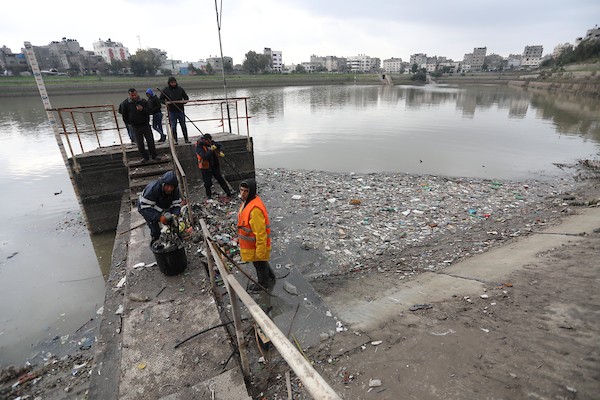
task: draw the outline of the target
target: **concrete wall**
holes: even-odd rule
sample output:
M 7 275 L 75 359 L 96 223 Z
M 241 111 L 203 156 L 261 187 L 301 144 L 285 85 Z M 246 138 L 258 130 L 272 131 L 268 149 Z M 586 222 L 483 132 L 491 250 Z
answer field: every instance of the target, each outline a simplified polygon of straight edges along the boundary
M 90 232 L 95 233 L 114 231 L 117 226 L 123 192 L 129 188 L 128 169 L 123 160 L 123 156 L 119 145 L 95 150 L 77 156 L 78 171 L 74 168 L 72 158 L 70 162 L 78 192 L 89 224 L 88 228 Z M 236 191 L 240 181 L 249 178 L 254 178 L 255 174 L 254 158 L 251 138 L 227 133 L 213 134 L 213 140 L 221 142 L 223 152 L 227 155 L 222 160 L 221 165 L 222 173 Z M 194 186 L 201 185 L 202 181 L 193 144 L 181 144 L 175 147 L 181 164 L 185 171 L 188 179 L 188 184 Z M 139 157 L 137 150 L 131 149 L 127 151 L 128 159 L 136 161 Z M 167 152 L 168 148 L 163 147 L 158 149 L 159 155 Z

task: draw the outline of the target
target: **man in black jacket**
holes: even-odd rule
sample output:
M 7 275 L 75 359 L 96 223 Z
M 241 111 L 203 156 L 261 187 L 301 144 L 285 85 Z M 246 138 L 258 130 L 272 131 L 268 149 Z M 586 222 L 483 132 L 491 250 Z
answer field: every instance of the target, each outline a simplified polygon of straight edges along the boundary
M 153 92 L 151 88 L 146 89 L 146 93 L 152 114 L 152 128 L 160 134 L 160 138 L 157 143 L 162 143 L 166 141 L 166 135 L 163 133 L 162 122 L 163 115 L 161 109 L 161 104 L 160 100 Z
M 189 143 L 187 128 L 185 122 L 184 104 L 189 98 L 187 94 L 183 88 L 179 86 L 175 77 L 172 76 L 168 78 L 168 85 L 162 91 L 160 98 L 161 103 L 165 104 L 167 102 L 176 102 L 167 105 L 167 109 L 171 126 L 173 136 L 175 144 L 178 144 L 177 135 L 177 123 L 179 120 L 184 138 L 185 143 Z
M 142 157 L 141 163 L 147 162 L 149 160 L 147 152 L 144 145 L 144 139 L 146 140 L 151 157 L 156 160 L 159 159 L 156 152 L 154 140 L 151 128 L 149 124 L 149 117 L 152 112 L 148 103 L 145 99 L 141 99 L 134 88 L 128 89 L 128 99 L 123 103 L 123 111 L 122 115 L 124 123 L 131 125 L 135 136 L 135 140 L 139 152 Z

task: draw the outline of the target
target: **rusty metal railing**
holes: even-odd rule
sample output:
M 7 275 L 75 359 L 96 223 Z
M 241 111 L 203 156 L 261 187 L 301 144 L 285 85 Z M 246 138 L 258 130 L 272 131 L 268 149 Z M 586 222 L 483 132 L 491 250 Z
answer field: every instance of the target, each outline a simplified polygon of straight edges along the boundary
M 213 291 L 215 290 L 215 276 L 214 267 L 216 266 L 222 278 L 229 296 L 234 322 L 237 343 L 243 372 L 246 378 L 250 378 L 250 371 L 247 353 L 247 348 L 241 323 L 241 311 L 238 299 L 243 303 L 254 320 L 268 337 L 283 358 L 301 381 L 314 399 L 323 400 L 341 400 L 341 398 L 312 366 L 311 364 L 302 354 L 287 338 L 283 333 L 244 289 L 235 276 L 229 273 L 220 254 L 212 241 L 208 239 L 210 235 L 206 222 L 202 219 L 200 221 L 206 246 L 210 280 Z

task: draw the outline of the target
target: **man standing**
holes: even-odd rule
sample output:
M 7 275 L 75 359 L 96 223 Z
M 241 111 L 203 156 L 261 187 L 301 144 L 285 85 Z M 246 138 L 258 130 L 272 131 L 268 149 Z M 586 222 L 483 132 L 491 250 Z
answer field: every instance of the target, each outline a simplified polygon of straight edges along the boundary
M 131 88 L 127 91 L 129 96 L 126 102 L 123 103 L 123 111 L 122 115 L 124 123 L 131 125 L 139 152 L 142 157 L 141 163 L 145 163 L 149 160 L 147 152 L 144 145 L 144 139 L 146 140 L 151 157 L 155 160 L 159 159 L 156 152 L 153 135 L 149 123 L 149 117 L 151 113 L 149 104 L 145 99 L 141 99 L 135 88 Z
M 138 201 L 138 211 L 144 218 L 150 229 L 152 241 L 157 240 L 160 236 L 159 222 L 166 224 L 167 222 L 164 213 L 169 212 L 172 214 L 179 215 L 181 211 L 182 202 L 178 188 L 178 181 L 174 171 L 168 171 L 158 179 L 148 184 L 140 195 Z
M 210 199 L 212 195 L 212 179 L 213 175 L 228 197 L 232 196 L 230 189 L 223 177 L 220 171 L 219 157 L 224 157 L 224 154 L 221 150 L 221 144 L 213 141 L 211 134 L 204 134 L 196 143 L 196 153 L 198 161 L 198 165 L 201 171 L 207 198 Z
M 177 135 L 177 123 L 179 120 L 184 138 L 185 143 L 189 143 L 187 128 L 185 122 L 184 104 L 189 98 L 187 94 L 183 88 L 179 86 L 175 77 L 172 76 L 168 78 L 168 85 L 162 91 L 160 98 L 161 103 L 165 104 L 165 102 L 178 102 L 176 103 L 167 104 L 167 108 L 175 145 L 178 144 Z
M 240 255 L 243 262 L 252 262 L 256 270 L 259 285 L 269 290 L 275 283 L 276 277 L 269 263 L 271 247 L 271 235 L 270 224 L 268 214 L 265 206 L 261 199 L 256 195 L 256 182 L 252 179 L 248 179 L 240 182 L 240 194 L 243 202 L 239 209 L 238 218 L 238 238 L 240 249 Z M 249 289 L 255 292 L 261 288 L 256 285 L 251 285 Z
M 152 128 L 160 134 L 160 138 L 157 143 L 162 143 L 166 141 L 166 135 L 163 133 L 162 122 L 163 115 L 161 111 L 161 104 L 160 100 L 153 92 L 151 88 L 146 89 L 146 93 L 152 114 Z
M 126 98 L 123 102 L 121 102 L 117 111 L 121 114 L 125 124 L 127 132 L 132 144 L 136 143 L 135 142 L 135 136 L 133 132 L 132 126 L 126 122 L 123 116 L 125 108 L 126 105 L 130 98 Z

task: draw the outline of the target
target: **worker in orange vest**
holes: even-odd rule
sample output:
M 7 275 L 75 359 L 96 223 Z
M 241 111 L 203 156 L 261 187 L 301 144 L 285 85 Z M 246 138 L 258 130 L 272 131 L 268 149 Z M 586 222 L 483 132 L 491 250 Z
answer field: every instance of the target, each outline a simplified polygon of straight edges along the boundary
M 256 182 L 252 179 L 248 179 L 240 182 L 240 194 L 243 202 L 239 209 L 238 218 L 238 238 L 240 249 L 240 255 L 243 262 L 253 262 L 258 279 L 258 284 L 266 289 L 271 289 L 275 282 L 276 277 L 269 263 L 271 247 L 271 232 L 269 218 L 265 205 L 260 198 L 256 194 Z M 249 287 L 250 291 L 256 291 L 261 290 L 259 286 L 253 284 Z

